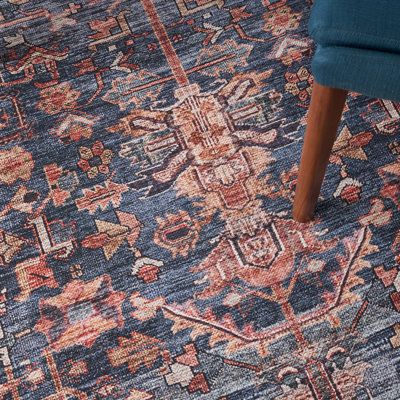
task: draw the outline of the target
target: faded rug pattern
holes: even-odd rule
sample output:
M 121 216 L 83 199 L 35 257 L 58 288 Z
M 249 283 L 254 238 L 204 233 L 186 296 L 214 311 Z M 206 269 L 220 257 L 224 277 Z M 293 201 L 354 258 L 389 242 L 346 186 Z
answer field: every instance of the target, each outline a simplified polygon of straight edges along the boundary
M 290 213 L 312 83 L 309 66 L 313 48 L 306 29 L 310 8 L 309 0 L 0 0 L 0 400 L 55 399 L 205 400 L 282 399 L 400 399 L 400 143 L 399 138 L 400 104 L 350 95 L 313 224 L 300 225 L 292 221 Z

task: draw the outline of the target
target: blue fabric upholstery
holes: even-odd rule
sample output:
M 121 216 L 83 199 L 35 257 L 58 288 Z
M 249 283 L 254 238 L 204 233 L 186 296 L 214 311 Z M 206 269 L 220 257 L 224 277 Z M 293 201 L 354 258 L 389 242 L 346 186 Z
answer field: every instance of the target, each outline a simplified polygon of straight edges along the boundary
M 317 44 L 317 49 L 312 64 L 312 68 L 315 79 L 318 83 L 327 86 L 346 89 L 374 97 L 400 101 L 400 0 L 315 0 L 309 24 L 309 32 Z

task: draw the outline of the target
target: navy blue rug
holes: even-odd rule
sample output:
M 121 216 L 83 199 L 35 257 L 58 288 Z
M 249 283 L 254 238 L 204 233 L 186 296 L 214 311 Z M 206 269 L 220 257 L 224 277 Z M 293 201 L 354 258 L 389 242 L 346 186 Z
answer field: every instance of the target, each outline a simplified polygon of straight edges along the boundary
M 313 46 L 307 34 L 309 0 L 0 0 L 0 400 L 110 399 L 151 400 L 168 399 L 240 400 L 247 399 L 362 399 L 395 400 L 400 397 L 400 143 L 399 138 L 400 104 L 353 95 L 349 98 L 313 224 L 300 225 L 291 220 L 291 208 L 312 85 L 310 66 Z

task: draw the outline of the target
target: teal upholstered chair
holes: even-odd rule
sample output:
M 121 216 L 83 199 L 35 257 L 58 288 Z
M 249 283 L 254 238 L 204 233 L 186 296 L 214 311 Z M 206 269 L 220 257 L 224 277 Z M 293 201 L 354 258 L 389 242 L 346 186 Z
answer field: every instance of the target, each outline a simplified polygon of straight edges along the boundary
M 309 114 L 295 198 L 293 214 L 295 219 L 301 222 L 307 222 L 312 218 L 342 113 L 348 90 L 373 97 L 400 101 L 400 0 L 314 0 L 309 26 L 309 33 L 316 43 L 316 49 L 312 64 L 312 69 L 315 80 Z

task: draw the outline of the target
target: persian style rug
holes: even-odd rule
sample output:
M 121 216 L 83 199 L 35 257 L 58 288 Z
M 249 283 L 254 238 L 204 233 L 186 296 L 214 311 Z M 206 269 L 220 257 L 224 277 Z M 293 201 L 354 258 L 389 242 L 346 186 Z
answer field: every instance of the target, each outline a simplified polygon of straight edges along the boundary
M 309 64 L 314 47 L 307 35 L 310 0 L 0 0 L 0 398 L 5 400 L 118 399 L 140 400 L 353 399 L 400 399 L 400 139 L 400 104 L 353 95 L 349 97 L 314 222 L 297 225 L 291 218 L 291 207 L 312 84 Z

